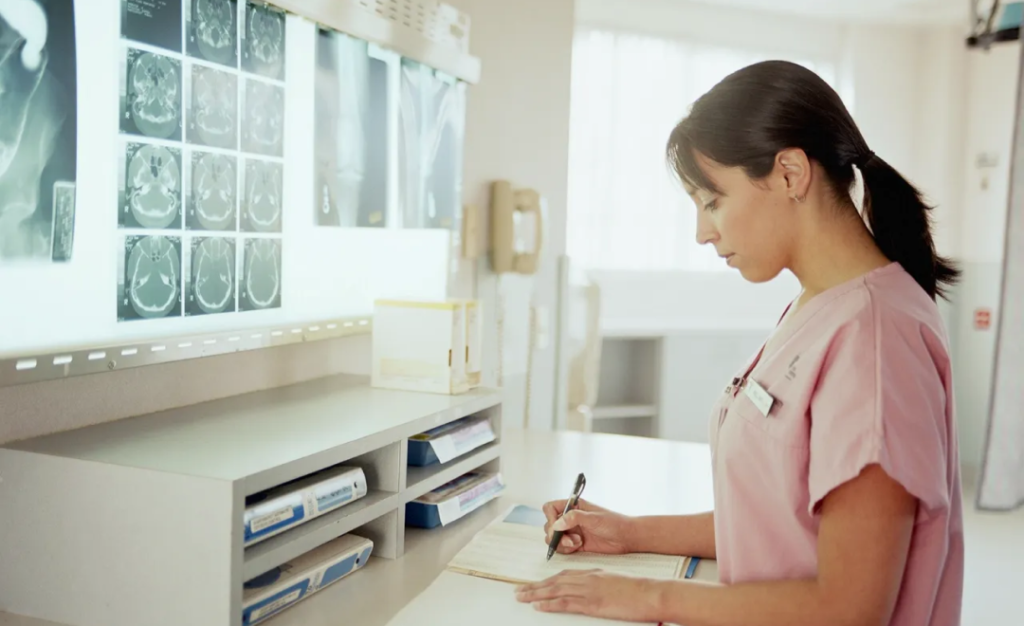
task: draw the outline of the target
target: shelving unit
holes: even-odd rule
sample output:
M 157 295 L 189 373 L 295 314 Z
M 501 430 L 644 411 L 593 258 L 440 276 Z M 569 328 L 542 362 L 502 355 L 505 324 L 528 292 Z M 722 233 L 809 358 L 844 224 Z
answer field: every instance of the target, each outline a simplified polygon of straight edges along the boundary
M 350 531 L 374 541 L 373 558 L 396 559 L 405 552 L 405 503 L 471 470 L 501 471 L 501 392 L 487 389 L 451 396 L 373 389 L 364 377 L 336 376 L 293 386 L 260 392 L 19 442 L 0 448 L 0 508 L 5 514 L 0 530 L 0 556 L 18 566 L 0 568 L 0 604 L 4 610 L 70 625 L 131 626 L 146 625 L 234 626 L 241 622 L 242 583 Z M 364 498 L 247 548 L 243 546 L 242 517 L 247 496 L 342 463 L 363 467 L 369 491 Z M 407 468 L 408 437 L 469 415 L 487 415 L 499 439 L 445 464 L 419 468 Z
M 592 409 L 593 431 L 610 433 L 652 437 L 658 436 L 658 425 L 660 382 L 661 339 L 656 337 L 603 336 L 602 341 L 600 375 L 597 406 Z

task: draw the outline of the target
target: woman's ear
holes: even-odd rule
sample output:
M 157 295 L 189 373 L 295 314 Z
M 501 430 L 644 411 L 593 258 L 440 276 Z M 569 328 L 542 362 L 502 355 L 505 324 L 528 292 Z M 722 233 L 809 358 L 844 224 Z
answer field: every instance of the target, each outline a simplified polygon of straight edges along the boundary
M 802 202 L 806 197 L 811 184 L 812 170 L 809 159 L 803 149 L 786 149 L 778 153 L 776 160 L 777 164 L 781 171 L 787 196 L 797 202 Z

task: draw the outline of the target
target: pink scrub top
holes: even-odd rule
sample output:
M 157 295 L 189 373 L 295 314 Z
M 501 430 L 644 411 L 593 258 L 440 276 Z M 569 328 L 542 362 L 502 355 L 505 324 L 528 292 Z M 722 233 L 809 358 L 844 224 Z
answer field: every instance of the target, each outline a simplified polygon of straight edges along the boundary
M 742 368 L 716 405 L 711 425 L 717 556 L 721 583 L 814 578 L 817 573 L 818 506 L 830 491 L 859 475 L 868 465 L 878 464 L 919 502 L 909 557 L 891 626 L 952 626 L 960 623 L 964 559 L 961 490 L 951 368 L 947 337 L 936 305 L 900 264 L 893 263 L 817 295 L 781 324 L 764 351 Z M 767 416 L 757 408 L 757 384 L 775 400 Z

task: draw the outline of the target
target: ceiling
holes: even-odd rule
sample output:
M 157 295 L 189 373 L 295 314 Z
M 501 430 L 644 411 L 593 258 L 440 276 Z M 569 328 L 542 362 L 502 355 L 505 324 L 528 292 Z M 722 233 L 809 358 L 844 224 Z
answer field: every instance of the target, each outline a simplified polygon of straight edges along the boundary
M 911 24 L 946 24 L 968 26 L 972 0 L 698 0 L 704 4 L 733 6 L 760 11 L 834 19 Z

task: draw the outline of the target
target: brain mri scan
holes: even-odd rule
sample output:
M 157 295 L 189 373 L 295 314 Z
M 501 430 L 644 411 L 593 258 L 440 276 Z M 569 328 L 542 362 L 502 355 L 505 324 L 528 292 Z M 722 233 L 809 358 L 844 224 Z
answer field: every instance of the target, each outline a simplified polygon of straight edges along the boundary
M 250 310 L 273 308 L 280 306 L 281 284 L 281 244 L 279 240 L 269 239 L 250 239 L 246 243 L 244 270 L 244 307 Z
M 245 181 L 245 188 L 247 229 L 259 232 L 280 232 L 281 228 L 282 191 L 283 168 L 280 164 L 260 161 L 249 161 L 246 166 Z
M 220 238 L 208 238 L 200 241 L 195 247 L 192 258 L 192 301 L 199 312 L 210 314 L 234 310 L 235 279 L 235 250 L 231 240 Z
M 179 129 L 181 80 L 179 63 L 168 57 L 152 53 L 133 50 L 129 53 L 135 57 L 129 61 L 131 69 L 128 79 L 128 94 L 131 118 L 139 132 L 152 137 L 169 138 Z
M 235 225 L 236 191 L 237 184 L 235 163 L 233 158 L 224 155 L 206 153 L 193 159 L 192 181 L 193 212 L 201 227 L 210 230 L 233 230 Z
M 229 0 L 195 0 L 192 21 L 193 35 L 200 54 L 208 60 L 224 64 L 233 65 L 236 57 L 236 35 L 235 20 L 236 2 Z
M 246 86 L 246 114 L 245 129 L 248 151 L 275 156 L 283 156 L 284 100 L 284 90 L 280 87 L 254 80 L 248 80 Z
M 246 15 L 248 36 L 246 42 L 246 69 L 271 78 L 281 79 L 284 68 L 285 38 L 285 17 L 283 12 L 274 10 L 264 5 L 250 3 L 246 8 Z
M 237 78 L 230 74 L 199 66 L 193 66 L 192 98 L 193 106 L 190 127 L 194 130 L 188 140 L 222 148 L 236 148 L 237 126 Z
M 136 146 L 137 149 L 131 157 L 128 166 L 125 194 L 126 202 L 132 216 L 141 227 L 150 228 L 166 228 L 172 225 L 179 215 L 181 202 L 181 175 L 177 157 L 171 150 L 163 146 L 149 145 Z
M 131 248 L 126 267 L 125 286 L 127 299 L 134 313 L 140 318 L 161 318 L 172 314 L 179 302 L 180 290 L 180 255 L 177 241 L 168 237 L 154 236 L 146 236 L 138 239 Z

